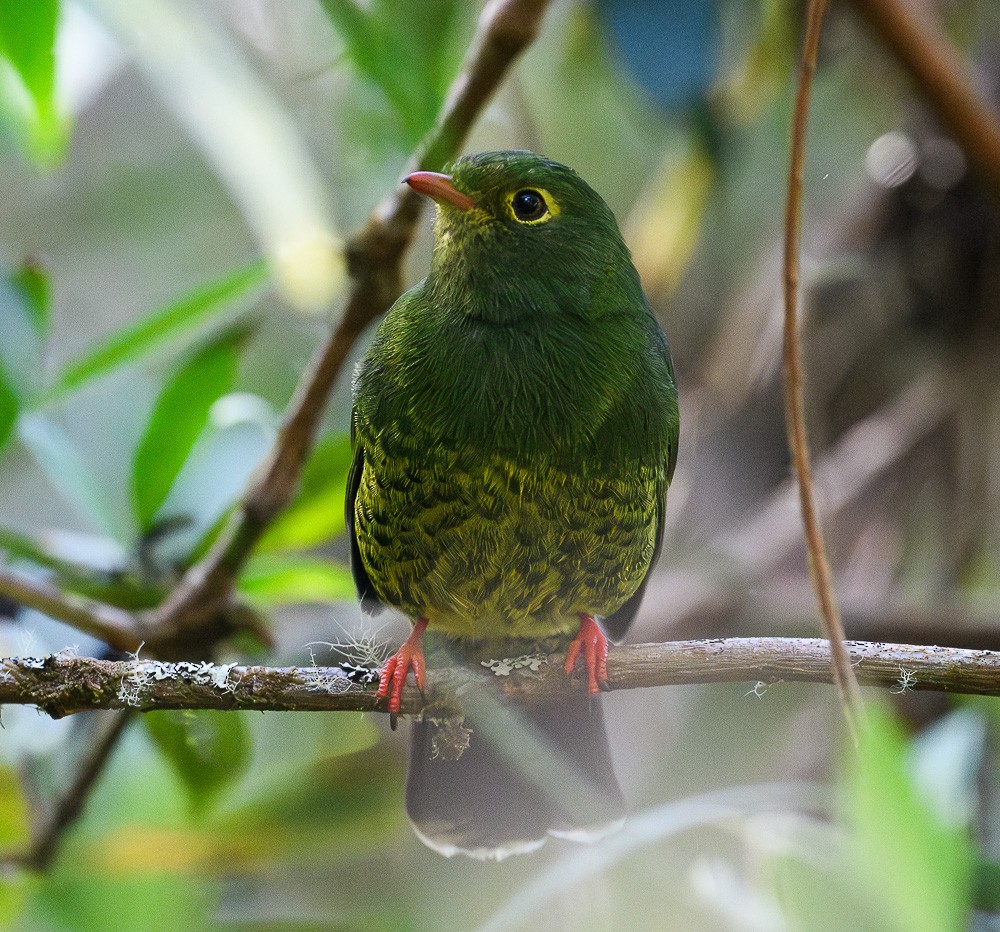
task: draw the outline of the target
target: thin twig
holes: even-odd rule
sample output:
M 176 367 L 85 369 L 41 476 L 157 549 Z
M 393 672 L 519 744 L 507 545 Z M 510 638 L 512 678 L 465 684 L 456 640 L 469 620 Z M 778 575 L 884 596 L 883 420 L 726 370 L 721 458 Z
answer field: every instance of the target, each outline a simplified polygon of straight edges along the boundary
M 57 655 L 39 659 L 17 657 L 0 662 L 0 703 L 32 704 L 56 717 L 94 709 L 134 709 L 138 711 L 177 709 L 340 711 L 383 711 L 385 702 L 375 698 L 377 672 L 351 667 L 270 667 L 135 661 L 117 662 Z M 832 682 L 830 643 L 818 638 L 732 638 L 672 642 L 613 648 L 608 665 L 611 690 L 682 684 L 745 682 L 763 685 L 787 681 Z M 927 690 L 1000 696 L 1000 652 L 927 646 L 848 641 L 849 660 L 861 683 L 888 689 Z M 510 697 L 529 702 L 580 693 L 585 686 L 579 678 L 569 679 L 562 671 L 562 654 L 542 655 L 512 661 L 429 668 L 429 699 L 439 690 L 459 696 L 472 687 L 495 686 Z M 424 701 L 416 687 L 406 687 L 402 711 L 412 713 L 423 709 Z
M 0 569 L 0 593 L 17 603 L 37 610 L 51 617 L 64 622 L 87 634 L 94 636 L 117 650 L 133 652 L 141 645 L 143 638 L 136 618 L 129 612 L 77 594 L 65 593 L 48 583 Z
M 784 244 L 785 284 L 784 350 L 785 380 L 786 430 L 799 487 L 801 508 L 810 573 L 822 617 L 825 635 L 829 641 L 834 678 L 850 730 L 856 735 L 858 717 L 862 714 L 860 691 L 843 644 L 844 636 L 815 505 L 804 410 L 803 371 L 798 323 L 799 250 L 805 140 L 811 84 L 815 69 L 826 0 L 810 0 L 807 11 L 807 26 L 800 68 L 793 123 Z
M 32 870 L 43 871 L 49 867 L 55 855 L 62 835 L 79 817 L 89 796 L 133 714 L 132 710 L 125 710 L 102 718 L 95 723 L 95 733 L 90 739 L 71 784 L 57 801 L 37 828 L 28 851 L 16 860 Z
M 296 392 L 272 452 L 252 483 L 233 518 L 208 555 L 188 572 L 172 593 L 153 615 L 154 626 L 180 629 L 195 627 L 228 601 L 239 569 L 268 525 L 290 500 L 312 443 L 330 390 L 359 334 L 402 293 L 401 259 L 412 238 L 421 205 L 419 197 L 402 185 L 374 211 L 364 229 L 347 244 L 348 262 L 353 285 L 343 317 L 327 342 L 317 351 Z M 549 0 L 494 0 L 485 9 L 464 66 L 452 86 L 438 122 L 411 161 L 409 168 L 436 168 L 456 154 L 466 134 L 515 61 L 536 36 Z
M 996 194 L 1000 196 L 1000 118 L 978 95 L 970 82 L 964 62 L 932 16 L 933 4 L 907 2 L 903 0 L 854 0 L 856 7 L 910 73 L 933 106 L 941 122 L 951 130 L 973 163 L 987 180 Z

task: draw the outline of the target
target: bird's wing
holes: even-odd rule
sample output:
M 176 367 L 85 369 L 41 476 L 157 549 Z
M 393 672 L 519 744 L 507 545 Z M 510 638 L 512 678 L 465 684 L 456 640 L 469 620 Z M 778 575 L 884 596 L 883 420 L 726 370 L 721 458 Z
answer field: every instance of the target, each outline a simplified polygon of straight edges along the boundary
M 659 497 L 657 508 L 656 523 L 656 532 L 654 550 L 649 566 L 643 579 L 635 593 L 616 611 L 603 619 L 603 626 L 610 637 L 615 643 L 620 642 L 633 622 L 643 598 L 644 593 L 653 568 L 657 562 L 662 547 L 666 499 L 665 493 Z
M 348 475 L 345 505 L 345 521 L 350 544 L 350 565 L 356 588 L 363 610 L 371 614 L 377 614 L 383 607 L 376 593 L 362 561 L 357 538 L 355 522 L 355 505 L 364 465 L 364 447 L 357 435 L 355 424 L 355 415 L 352 411 L 351 436 L 353 455 Z
M 675 417 L 671 421 L 667 438 L 667 459 L 665 472 L 660 484 L 657 497 L 656 529 L 654 551 L 646 574 L 637 590 L 617 611 L 603 619 L 603 624 L 607 632 L 615 642 L 622 640 L 638 612 L 650 575 L 658 560 L 662 548 L 668 488 L 671 482 L 676 467 L 679 437 L 679 418 Z M 675 383 L 672 361 L 664 339 L 662 342 L 663 356 L 670 375 L 670 380 Z

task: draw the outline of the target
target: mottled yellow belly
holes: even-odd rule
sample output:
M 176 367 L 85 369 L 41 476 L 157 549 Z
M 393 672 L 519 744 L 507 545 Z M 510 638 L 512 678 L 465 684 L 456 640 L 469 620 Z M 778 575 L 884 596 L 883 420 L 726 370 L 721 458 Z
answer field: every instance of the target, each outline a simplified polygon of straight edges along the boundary
M 637 463 L 613 476 L 593 473 L 586 464 L 577 472 L 568 472 L 548 463 L 526 465 L 500 455 L 440 450 L 388 457 L 377 442 L 365 446 L 366 458 L 355 503 L 356 536 L 364 567 L 380 600 L 413 618 L 426 617 L 434 630 L 462 639 L 539 638 L 577 631 L 580 612 L 602 617 L 614 612 L 636 591 L 649 568 L 655 545 L 657 468 Z

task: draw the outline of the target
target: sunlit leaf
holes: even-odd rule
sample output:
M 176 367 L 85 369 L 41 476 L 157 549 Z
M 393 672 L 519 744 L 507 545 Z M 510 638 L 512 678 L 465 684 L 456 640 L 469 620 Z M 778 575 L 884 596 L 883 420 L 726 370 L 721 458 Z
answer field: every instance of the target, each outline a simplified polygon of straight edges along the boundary
M 205 918 L 211 913 L 214 897 L 207 880 L 162 870 L 131 874 L 95 870 L 89 861 L 73 861 L 71 866 L 46 880 L 39 890 L 39 895 L 26 912 L 32 922 L 24 927 L 33 930 L 85 930 L 89 932 L 175 932 L 179 927 L 188 932 L 200 932 L 219 927 Z M 153 845 L 157 840 L 151 837 L 146 844 Z
M 118 331 L 103 341 L 99 346 L 67 365 L 44 399 L 51 400 L 128 363 L 138 360 L 167 344 L 174 343 L 206 320 L 225 313 L 234 301 L 262 285 L 268 278 L 267 266 L 258 261 L 220 281 L 197 289 L 164 309 L 157 311 L 135 324 Z
M 155 744 L 170 762 L 188 789 L 192 803 L 197 808 L 205 806 L 221 788 L 241 777 L 249 765 L 251 754 L 249 735 L 241 713 L 205 711 L 197 712 L 164 711 L 151 713 L 144 718 L 147 729 Z
M 38 881 L 25 871 L 19 872 L 11 871 L 0 874 L 0 928 L 13 928 L 15 920 L 22 912 L 30 890 L 38 885 Z
M 0 849 L 15 849 L 28 841 L 30 833 L 28 804 L 23 792 L 17 773 L 9 766 L 0 763 Z
M 0 3 L 0 53 L 18 75 L 31 100 L 29 111 L 21 116 L 28 125 L 30 147 L 34 150 L 32 154 L 43 160 L 49 159 L 61 149 L 62 135 L 55 97 L 55 47 L 59 5 L 58 0 L 33 0 L 29 2 L 7 1 Z
M 292 505 L 275 521 L 263 536 L 257 548 L 261 553 L 308 548 L 323 543 L 344 531 L 344 505 L 347 477 L 351 460 L 351 446 L 348 434 L 326 438 L 317 445 L 304 470 L 299 493 Z
M 247 329 L 239 328 L 222 335 L 199 350 L 178 369 L 159 396 L 133 459 L 132 477 L 134 506 L 141 529 L 145 532 L 151 528 L 154 517 L 166 498 L 193 446 L 207 423 L 211 406 L 218 398 L 232 389 L 238 370 L 240 350 L 248 335 Z
M 259 606 L 266 607 L 305 602 L 329 602 L 353 599 L 356 595 L 352 575 L 347 567 L 317 558 L 287 555 L 262 554 L 251 558 L 240 579 L 239 589 L 242 594 Z
M 870 708 L 868 727 L 863 731 L 849 785 L 851 814 L 855 833 L 858 867 L 897 928 L 909 932 L 946 932 L 968 928 L 973 858 L 972 848 L 966 829 L 943 821 L 931 801 L 922 796 L 908 768 L 908 747 L 900 727 L 883 708 Z

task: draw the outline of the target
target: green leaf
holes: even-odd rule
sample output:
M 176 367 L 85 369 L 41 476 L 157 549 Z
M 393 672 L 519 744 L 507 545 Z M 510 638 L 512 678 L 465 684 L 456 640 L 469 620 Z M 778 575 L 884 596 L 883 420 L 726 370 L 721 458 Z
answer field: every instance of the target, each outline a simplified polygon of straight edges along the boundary
M 33 0 L 29 4 L 18 0 L 6 0 L 0 3 L 0 50 L 16 70 L 36 101 L 51 101 L 54 89 L 55 56 L 54 52 L 58 14 L 58 0 Z
M 26 843 L 30 836 L 30 826 L 28 804 L 23 792 L 17 773 L 10 767 L 0 763 L 0 850 L 9 850 L 18 848 Z
M 260 608 L 307 602 L 332 602 L 354 599 L 356 594 L 352 575 L 348 567 L 317 558 L 297 556 L 257 555 L 248 562 L 239 581 L 239 591 Z
M 140 321 L 113 334 L 97 347 L 67 366 L 45 396 L 44 401 L 50 401 L 124 365 L 144 357 L 167 344 L 174 343 L 182 336 L 227 308 L 232 302 L 263 284 L 269 275 L 264 261 L 258 261 L 220 281 L 197 289 L 186 296 Z
M 53 486 L 71 504 L 81 509 L 108 536 L 119 541 L 130 539 L 132 529 L 126 516 L 119 513 L 109 496 L 112 491 L 100 483 L 67 432 L 56 421 L 37 412 L 22 412 L 18 425 L 18 436 L 31 453 Z
M 901 729 L 887 711 L 875 705 L 869 709 L 868 726 L 862 734 L 853 771 L 848 784 L 859 872 L 869 880 L 873 893 L 893 920 L 891 928 L 913 932 L 956 932 L 968 927 L 974 851 L 965 828 L 943 821 L 933 805 L 919 791 L 908 769 L 908 748 Z
M 977 863 L 975 872 L 974 895 L 974 901 L 977 909 L 996 913 L 1000 913 L 1000 863 L 983 859 Z
M 20 407 L 18 396 L 12 387 L 2 364 L 0 362 L 0 449 L 2 449 L 11 434 L 19 413 Z
M 64 136 L 55 101 L 55 47 L 59 7 L 58 0 L 4 0 L 0 5 L 0 52 L 20 78 L 31 100 L 30 111 L 19 115 L 28 130 L 30 144 L 37 159 L 48 159 L 61 150 L 64 142 Z
M 134 507 L 142 532 L 148 531 L 158 510 L 166 498 L 180 470 L 199 436 L 207 424 L 211 406 L 218 398 L 232 390 L 238 371 L 240 350 L 250 332 L 245 328 L 238 328 L 225 333 L 199 350 L 179 368 L 160 394 L 133 459 L 132 478 Z
M 417 5 L 405 0 L 376 0 L 363 6 L 354 0 L 321 0 L 321 4 L 334 28 L 345 42 L 346 52 L 358 71 L 383 93 L 400 123 L 405 142 L 415 144 L 433 124 L 451 79 L 458 65 L 468 29 L 471 6 L 455 0 L 428 0 Z
M 30 263 L 18 268 L 0 273 L 0 335 L 0 374 L 6 383 L 8 390 L 16 395 L 23 407 L 35 393 L 40 380 L 43 343 L 48 331 L 49 305 L 49 287 L 46 273 L 39 267 Z
M 352 458 L 350 436 L 345 434 L 326 438 L 317 445 L 305 467 L 299 492 L 292 504 L 271 526 L 263 536 L 257 548 L 259 553 L 267 553 L 302 549 L 318 545 L 342 533 L 345 525 L 344 510 L 347 476 Z
M 250 739 L 243 716 L 237 712 L 202 711 L 198 712 L 165 711 L 149 713 L 144 718 L 147 730 L 155 744 L 174 768 L 188 790 L 192 805 L 197 809 L 204 808 L 221 788 L 236 781 L 248 768 L 251 758 Z
M 47 270 L 36 262 L 28 261 L 12 273 L 11 280 L 23 297 L 25 309 L 39 338 L 43 339 L 48 334 L 50 322 L 51 294 L 51 286 Z

